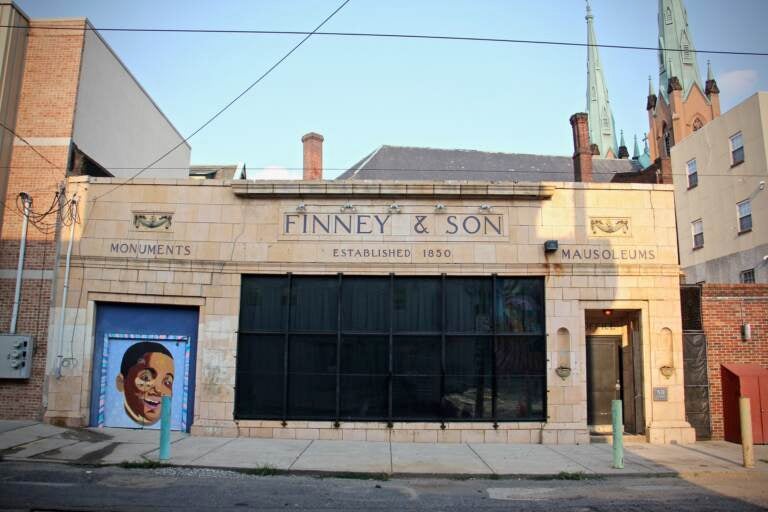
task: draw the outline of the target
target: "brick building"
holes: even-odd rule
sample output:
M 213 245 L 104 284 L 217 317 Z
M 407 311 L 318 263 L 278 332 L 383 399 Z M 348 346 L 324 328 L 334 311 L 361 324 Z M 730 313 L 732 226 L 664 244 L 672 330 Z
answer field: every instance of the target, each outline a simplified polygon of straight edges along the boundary
M 47 210 L 65 184 L 66 177 L 74 175 L 128 176 L 183 139 L 105 42 L 85 19 L 47 20 L 30 19 L 13 4 L 5 3 L 0 6 L 0 44 L 3 48 L 0 121 L 0 189 L 4 206 L 0 220 L 0 333 L 9 332 L 15 294 L 22 221 L 18 195 L 25 192 L 32 200 L 32 209 L 38 212 Z M 52 319 L 49 315 L 58 265 L 61 219 L 54 214 L 28 228 L 16 333 L 32 335 L 35 345 L 31 378 L 22 380 L 0 380 L 0 418 L 42 418 L 47 347 Z M 167 167 L 179 167 L 178 177 L 186 176 L 190 152 L 189 145 L 183 145 L 163 162 Z M 146 175 L 157 175 L 157 171 L 149 170 Z
M 690 365 L 685 379 L 699 380 L 698 372 L 706 371 L 706 396 L 702 396 L 703 389 L 690 392 L 693 383 L 686 382 L 686 392 L 690 410 L 707 412 L 706 416 L 700 418 L 689 417 L 701 435 L 717 439 L 723 439 L 724 429 L 722 385 L 722 365 L 734 364 L 755 364 L 768 369 L 768 284 L 711 284 L 683 287 L 684 325 L 687 350 L 690 346 L 689 341 L 702 347 L 701 340 L 706 348 L 705 358 L 695 358 L 707 363 Z M 753 404 L 753 414 L 760 415 L 760 404 Z M 749 335 L 745 335 L 745 326 L 749 326 Z

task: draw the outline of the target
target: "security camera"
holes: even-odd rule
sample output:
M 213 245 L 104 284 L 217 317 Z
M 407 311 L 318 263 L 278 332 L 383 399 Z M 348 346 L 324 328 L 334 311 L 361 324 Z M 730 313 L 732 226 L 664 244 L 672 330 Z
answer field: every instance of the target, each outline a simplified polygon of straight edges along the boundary
M 767 254 L 765 255 L 764 255 L 762 259 L 764 260 L 762 261 L 768 261 L 768 254 Z
M 764 180 L 761 180 L 759 183 L 759 190 L 761 190 L 761 191 L 765 189 L 766 184 Z

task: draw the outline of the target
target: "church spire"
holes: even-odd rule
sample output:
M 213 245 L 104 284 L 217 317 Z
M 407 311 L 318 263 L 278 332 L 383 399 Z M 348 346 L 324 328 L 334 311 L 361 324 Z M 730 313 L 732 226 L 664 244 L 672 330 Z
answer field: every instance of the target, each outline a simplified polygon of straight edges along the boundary
M 634 137 L 634 141 L 632 159 L 634 160 L 638 160 L 640 156 L 640 152 L 639 148 L 637 135 L 635 133 Z
M 607 84 L 602 69 L 594 27 L 592 11 L 588 0 L 587 0 L 586 11 L 586 17 L 588 33 L 588 56 L 587 63 L 588 73 L 587 96 L 587 110 L 589 118 L 590 142 L 598 146 L 601 157 L 618 157 L 618 145 L 616 140 L 615 125 L 608 94 Z
M 695 83 L 703 93 L 704 89 L 698 65 L 696 53 L 690 28 L 688 24 L 687 13 L 682 0 L 659 0 L 658 26 L 659 30 L 659 56 L 660 74 L 659 85 L 661 94 L 666 96 L 670 86 L 670 80 L 676 77 L 683 94 L 686 99 L 692 87 Z M 678 84 L 673 82 L 673 88 L 677 88 Z

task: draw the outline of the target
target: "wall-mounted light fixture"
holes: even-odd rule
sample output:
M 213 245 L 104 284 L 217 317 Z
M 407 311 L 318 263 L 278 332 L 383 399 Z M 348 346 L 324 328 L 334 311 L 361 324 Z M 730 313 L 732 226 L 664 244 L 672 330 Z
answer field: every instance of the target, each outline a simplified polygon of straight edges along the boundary
M 613 310 L 611 309 L 604 309 L 603 312 L 604 316 L 612 316 L 613 312 Z
M 751 324 L 749 323 L 743 323 L 741 327 L 741 336 L 743 341 L 747 341 L 751 340 Z
M 388 208 L 388 210 L 392 213 L 399 213 L 401 209 L 401 207 L 398 203 L 394 202 L 395 203 L 390 204 Z
M 297 211 L 301 212 L 305 212 L 307 208 L 305 203 L 302 202 L 297 205 L 296 210 Z
M 486 203 L 484 203 L 479 206 L 479 209 L 484 212 L 490 212 L 492 208 L 492 206 Z
M 435 209 L 436 211 L 441 212 L 446 210 L 446 205 L 442 203 L 439 203 L 435 205 Z
M 544 247 L 545 253 L 552 253 L 557 251 L 558 249 L 558 245 L 559 245 L 557 240 L 548 240 L 544 242 Z
M 340 208 L 341 212 L 350 211 L 356 211 L 356 207 L 351 204 L 351 202 L 347 202 Z

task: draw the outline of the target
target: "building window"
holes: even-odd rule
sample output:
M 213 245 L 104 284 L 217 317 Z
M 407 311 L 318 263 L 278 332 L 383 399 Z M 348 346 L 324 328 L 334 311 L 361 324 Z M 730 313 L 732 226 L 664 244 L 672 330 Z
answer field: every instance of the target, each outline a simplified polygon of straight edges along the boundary
M 671 157 L 671 148 L 674 144 L 671 131 L 665 126 L 663 130 L 663 140 L 665 153 L 664 156 Z
M 739 231 L 741 233 L 751 231 L 752 227 L 752 222 L 751 201 L 748 199 L 737 204 Z
M 665 24 L 672 24 L 672 14 L 671 7 L 667 6 L 664 12 L 664 20 Z
M 693 249 L 697 249 L 702 248 L 704 244 L 703 221 L 700 219 L 692 222 L 693 248 Z
M 687 64 L 693 63 L 693 52 L 691 51 L 690 42 L 686 31 L 683 31 L 681 35 L 681 45 L 683 57 L 683 62 Z
M 734 166 L 744 162 L 744 153 L 742 133 L 740 132 L 730 137 L 730 144 L 732 160 L 732 166 Z
M 754 283 L 755 283 L 755 278 L 754 269 L 750 269 L 740 272 L 740 282 L 745 284 Z
M 688 187 L 689 189 L 697 187 L 698 182 L 697 171 L 697 167 L 696 160 L 692 158 L 687 164 L 687 173 Z
M 546 345 L 544 313 L 544 284 L 541 278 L 500 278 L 357 276 L 287 276 L 243 276 L 242 284 L 235 395 L 235 417 L 239 419 L 273 419 L 359 421 L 546 421 Z
M 697 117 L 697 118 L 694 119 L 693 124 L 693 130 L 694 132 L 697 131 L 703 127 L 703 123 L 701 119 Z

